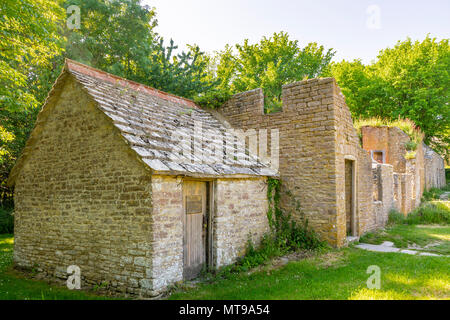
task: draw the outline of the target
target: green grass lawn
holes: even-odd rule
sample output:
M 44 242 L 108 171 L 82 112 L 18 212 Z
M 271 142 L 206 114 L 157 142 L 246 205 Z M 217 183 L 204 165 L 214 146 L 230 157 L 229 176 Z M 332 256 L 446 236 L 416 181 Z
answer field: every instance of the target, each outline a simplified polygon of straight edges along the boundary
M 60 286 L 51 285 L 44 281 L 31 280 L 26 278 L 20 273 L 12 269 L 13 243 L 13 235 L 0 235 L 0 300 L 56 300 L 103 299 L 108 299 L 108 298 L 82 291 L 72 291 Z
M 450 299 L 450 258 L 442 257 L 423 257 L 394 253 L 378 253 L 365 251 L 353 248 L 336 250 L 297 262 L 292 262 L 277 270 L 257 272 L 251 275 L 241 274 L 207 284 L 200 284 L 196 288 L 181 290 L 172 294 L 171 299 Z M 369 276 L 366 272 L 370 265 L 378 265 L 381 269 L 381 290 L 367 289 L 366 282 Z
M 446 255 L 450 255 L 450 226 L 432 225 L 395 225 L 383 230 L 369 233 L 360 238 L 360 242 L 375 244 L 380 244 L 385 241 L 390 241 L 394 243 L 397 248 L 408 248 L 408 246 L 415 245 L 422 247 L 432 244 L 439 244 L 435 246 L 430 246 L 422 251 Z
M 375 253 L 352 248 L 332 249 L 301 261 L 291 262 L 283 267 L 276 269 L 263 268 L 259 271 L 252 274 L 242 273 L 228 275 L 227 279 L 217 279 L 212 283 L 203 283 L 192 289 L 180 289 L 172 294 L 168 299 L 332 299 L 450 299 L 450 258 L 442 257 L 423 257 L 394 253 Z M 0 299 L 110 299 L 90 292 L 80 291 L 71 291 L 63 287 L 51 285 L 44 281 L 30 280 L 12 269 L 12 253 L 13 239 L 12 235 L 0 235 Z M 370 290 L 365 287 L 369 275 L 365 272 L 370 265 L 378 265 L 381 269 L 381 290 Z

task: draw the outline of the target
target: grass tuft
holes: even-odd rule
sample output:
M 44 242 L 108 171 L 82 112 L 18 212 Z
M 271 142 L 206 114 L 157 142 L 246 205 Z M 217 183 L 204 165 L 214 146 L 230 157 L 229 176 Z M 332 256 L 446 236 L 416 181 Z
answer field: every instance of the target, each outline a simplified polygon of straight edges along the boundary
M 416 126 L 414 122 L 408 119 L 399 118 L 395 120 L 384 119 L 379 117 L 375 117 L 371 118 L 360 118 L 354 121 L 354 126 L 357 131 L 359 136 L 361 137 L 361 128 L 365 126 L 378 127 L 386 126 L 391 127 L 397 127 L 406 133 L 410 137 L 411 141 L 406 144 L 406 149 L 411 152 L 416 150 L 418 145 L 422 142 L 424 138 L 424 134 L 422 130 Z M 411 153 L 408 157 L 415 157 L 415 153 Z

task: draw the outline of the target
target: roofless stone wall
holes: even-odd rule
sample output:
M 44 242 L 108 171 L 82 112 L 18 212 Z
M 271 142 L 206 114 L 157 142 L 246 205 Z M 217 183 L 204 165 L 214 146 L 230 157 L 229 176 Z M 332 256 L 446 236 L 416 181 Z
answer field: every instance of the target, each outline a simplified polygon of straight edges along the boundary
M 264 110 L 264 96 L 262 90 L 258 89 L 238 94 L 234 96 L 218 110 L 234 128 L 247 130 L 252 129 L 279 129 L 279 169 L 283 184 L 281 204 L 284 209 L 291 212 L 298 220 L 304 215 L 316 231 L 331 244 L 337 246 L 344 244 L 346 235 L 344 166 L 346 157 L 353 159 L 357 168 L 356 189 L 357 235 L 365 231 L 368 217 L 372 212 L 372 187 L 370 158 L 359 146 L 358 138 L 352 124 L 351 115 L 333 78 L 307 80 L 283 86 L 283 108 L 281 112 L 265 115 Z M 299 203 L 301 211 L 296 210 Z
M 441 157 L 429 147 L 425 145 L 424 163 L 425 175 L 425 189 L 436 188 L 441 188 L 446 185 L 445 170 L 445 166 L 444 159 Z
M 60 98 L 55 106 L 47 105 L 46 109 L 47 119 L 39 136 L 39 143 L 29 150 L 28 158 L 17 178 L 15 188 L 15 238 L 14 261 L 17 267 L 34 268 L 52 278 L 67 279 L 67 266 L 78 265 L 81 271 L 82 287 L 105 283 L 113 290 L 138 294 L 151 291 L 151 239 L 149 235 L 152 223 L 151 182 L 150 170 L 140 163 L 134 153 L 121 139 L 109 120 L 75 82 L 69 79 L 60 92 Z
M 421 198 L 426 186 L 426 178 L 436 174 L 436 169 L 426 171 L 426 160 L 425 153 L 427 146 L 422 143 L 417 146 L 414 157 L 409 159 L 406 156 L 407 152 L 406 143 L 410 141 L 410 137 L 400 129 L 396 127 L 381 126 L 377 127 L 366 126 L 361 128 L 363 148 L 369 152 L 383 152 L 385 162 L 393 166 L 393 172 L 398 175 L 394 178 L 394 207 L 398 210 L 406 214 L 420 205 Z

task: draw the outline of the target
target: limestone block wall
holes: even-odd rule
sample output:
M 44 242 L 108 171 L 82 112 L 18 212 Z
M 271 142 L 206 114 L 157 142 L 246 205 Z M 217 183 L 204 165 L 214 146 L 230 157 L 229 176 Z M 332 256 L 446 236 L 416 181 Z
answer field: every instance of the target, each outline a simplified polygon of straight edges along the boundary
M 363 146 L 365 150 L 382 150 L 386 152 L 386 162 L 392 165 L 394 171 L 397 175 L 394 178 L 394 192 L 395 208 L 400 211 L 406 214 L 420 205 L 421 200 L 424 190 L 433 184 L 432 181 L 441 187 L 445 184 L 445 172 L 443 163 L 443 159 L 423 143 L 417 146 L 414 158 L 408 160 L 405 156 L 407 152 L 405 144 L 410 141 L 409 136 L 399 128 L 383 126 L 381 127 L 362 127 Z
M 257 178 L 253 179 L 218 179 L 215 184 L 214 203 L 214 212 L 213 251 L 214 266 L 219 267 L 235 262 L 237 258 L 243 256 L 249 239 L 257 246 L 265 233 L 269 232 L 269 225 L 267 215 L 268 206 L 267 193 L 267 185 L 266 178 Z
M 372 224 L 374 212 L 373 205 L 372 161 L 367 152 L 360 147 L 359 138 L 354 128 L 350 112 L 345 102 L 345 98 L 337 85 L 333 81 L 333 97 L 334 105 L 336 134 L 335 135 L 336 153 L 335 157 L 336 165 L 336 180 L 338 224 L 338 240 L 339 245 L 344 245 L 347 232 L 342 223 L 346 217 L 345 212 L 345 160 L 352 159 L 356 166 L 356 199 L 354 199 L 356 206 L 356 216 L 354 216 L 356 228 L 354 235 L 360 235 L 372 229 Z
M 409 213 L 413 208 L 414 210 L 412 194 L 413 196 L 413 186 L 414 176 L 410 174 L 400 174 L 401 183 L 402 201 L 401 208 L 401 212 L 405 214 Z
M 151 225 L 151 246 L 153 250 L 151 268 L 148 269 L 148 282 L 155 295 L 163 290 L 169 285 L 175 282 L 183 280 L 183 238 L 184 234 L 182 218 L 184 214 L 183 207 L 183 203 L 182 182 L 181 178 L 169 176 L 156 176 L 152 176 L 153 207 Z
M 411 140 L 409 136 L 400 129 L 395 127 L 382 126 L 378 127 L 365 126 L 361 128 L 362 140 L 362 145 L 364 150 L 371 151 L 371 150 L 384 151 L 385 155 L 386 163 L 393 165 L 394 172 L 403 173 L 406 171 L 406 161 L 405 157 L 406 151 L 405 143 Z
M 424 163 L 425 189 L 427 190 L 431 188 L 441 188 L 446 185 L 445 172 L 445 163 L 443 158 L 441 157 L 429 147 L 424 144 Z
M 388 220 L 389 214 L 392 209 L 395 209 L 394 192 L 394 177 L 393 166 L 386 164 L 373 164 L 373 170 L 375 181 L 375 186 L 374 186 L 377 191 L 377 197 L 375 201 L 374 200 L 375 213 L 372 220 L 372 223 L 369 228 L 371 230 L 377 229 L 385 226 Z
M 151 240 L 152 186 L 150 173 L 123 141 L 104 114 L 97 109 L 92 101 L 75 82 L 68 79 L 56 105 L 47 107 L 55 109 L 49 112 L 37 145 L 32 148 L 16 181 L 15 190 L 15 237 L 14 260 L 16 267 L 35 268 L 50 277 L 67 279 L 67 266 L 76 265 L 81 269 L 82 287 L 105 283 L 113 290 L 144 295 L 150 288 L 146 281 L 152 257 Z
M 393 192 L 394 201 L 393 199 L 394 205 L 394 209 L 400 212 L 401 212 L 402 208 L 401 209 L 402 201 L 402 189 L 400 174 L 394 172 L 393 175 L 393 182 L 394 194 Z
M 233 127 L 244 130 L 279 129 L 279 170 L 283 184 L 281 203 L 283 209 L 290 212 L 299 219 L 304 215 L 323 239 L 336 246 L 342 245 L 345 241 L 345 186 L 343 185 L 345 157 L 349 156 L 356 160 L 357 174 L 356 179 L 358 223 L 359 232 L 365 231 L 366 216 L 372 213 L 372 205 L 371 162 L 365 151 L 359 147 L 357 135 L 352 126 L 350 114 L 333 78 L 307 80 L 283 86 L 282 94 L 283 108 L 282 112 L 264 115 L 264 96 L 262 90 L 258 89 L 238 94 L 234 96 L 218 110 Z M 296 212 L 297 204 L 300 204 L 301 212 Z

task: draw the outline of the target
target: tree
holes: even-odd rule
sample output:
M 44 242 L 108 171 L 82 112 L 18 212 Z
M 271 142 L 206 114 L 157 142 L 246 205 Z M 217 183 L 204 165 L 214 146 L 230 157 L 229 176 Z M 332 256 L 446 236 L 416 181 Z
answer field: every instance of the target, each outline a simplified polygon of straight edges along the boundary
M 0 197 L 1 202 L 8 191 L 5 187 L 5 181 L 14 162 L 20 153 L 30 132 L 39 106 L 43 99 L 43 94 L 36 94 L 42 82 L 37 77 L 45 70 L 51 69 L 51 60 L 62 53 L 62 45 L 63 39 L 60 34 L 64 11 L 58 0 L 5 0 L 0 3 L 0 63 Z
M 354 117 L 380 117 L 392 120 L 399 118 L 407 118 L 415 122 L 425 134 L 425 142 L 430 144 L 443 155 L 449 156 L 450 136 L 450 109 L 448 105 L 450 85 L 449 71 L 450 67 L 450 49 L 448 39 L 439 41 L 428 36 L 422 41 L 413 41 L 409 39 L 397 43 L 394 48 L 390 48 L 380 51 L 377 61 L 365 67 L 360 61 L 349 62 L 345 61 L 331 65 L 330 74 L 335 77 L 343 92 Z
M 330 49 L 326 51 L 323 46 L 319 46 L 314 42 L 301 49 L 297 41 L 290 40 L 288 34 L 284 32 L 274 33 L 271 37 L 264 37 L 259 43 L 251 44 L 246 40 L 241 44 L 236 45 L 237 54 L 233 53 L 232 49 L 229 45 L 222 51 L 218 53 L 215 62 L 217 63 L 215 75 L 219 82 L 219 88 L 230 93 L 240 92 L 261 87 L 264 91 L 266 104 L 266 112 L 272 112 L 278 110 L 281 105 L 281 93 L 282 85 L 292 82 L 319 76 L 325 69 L 335 53 Z
M 66 49 L 68 57 L 116 75 L 154 87 L 158 89 L 189 98 L 193 98 L 201 92 L 211 88 L 206 77 L 207 64 L 203 54 L 197 45 L 188 46 L 188 51 L 174 54 L 177 47 L 171 39 L 168 46 L 164 46 L 164 39 L 153 30 L 157 25 L 155 9 L 147 6 L 141 6 L 141 0 L 71 0 L 66 2 L 65 6 L 78 5 L 82 14 L 81 28 L 77 30 L 66 30 L 68 41 L 68 45 Z

